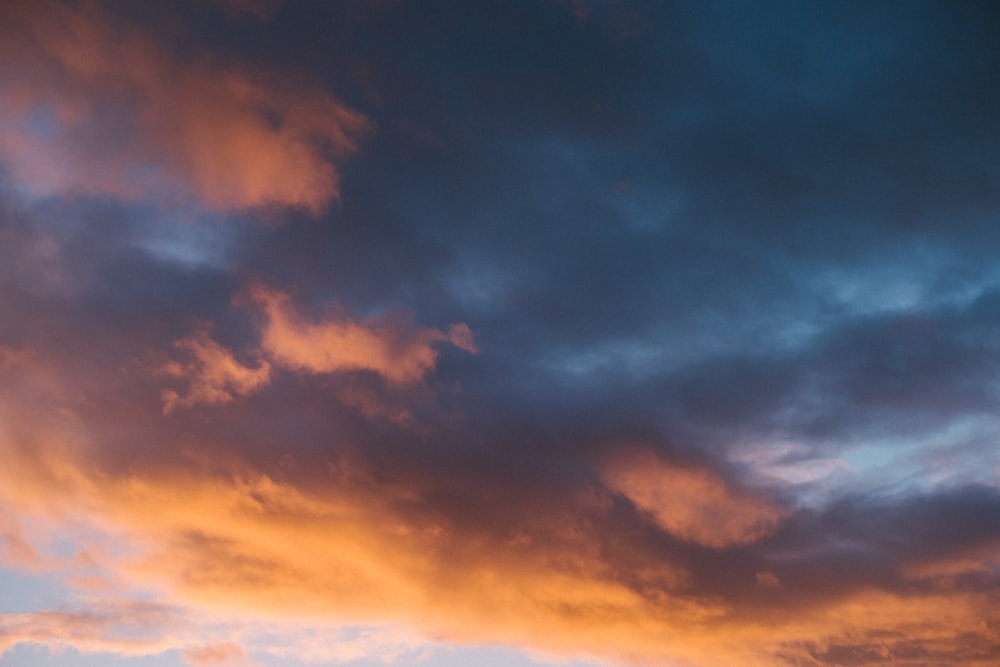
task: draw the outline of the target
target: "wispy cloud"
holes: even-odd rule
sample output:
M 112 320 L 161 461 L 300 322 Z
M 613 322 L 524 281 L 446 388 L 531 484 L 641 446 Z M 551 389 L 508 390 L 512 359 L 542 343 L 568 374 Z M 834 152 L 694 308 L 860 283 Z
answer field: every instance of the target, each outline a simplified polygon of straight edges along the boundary
M 235 398 L 252 392 L 267 384 L 270 378 L 271 366 L 265 361 L 261 361 L 255 366 L 243 365 L 227 350 L 210 338 L 208 331 L 203 330 L 193 335 L 176 341 L 174 347 L 189 357 L 183 361 L 171 360 L 158 369 L 159 373 L 171 377 L 188 380 L 188 387 L 183 395 L 172 389 L 163 390 L 164 413 L 168 413 L 177 408 L 201 403 L 211 405 L 232 402 Z

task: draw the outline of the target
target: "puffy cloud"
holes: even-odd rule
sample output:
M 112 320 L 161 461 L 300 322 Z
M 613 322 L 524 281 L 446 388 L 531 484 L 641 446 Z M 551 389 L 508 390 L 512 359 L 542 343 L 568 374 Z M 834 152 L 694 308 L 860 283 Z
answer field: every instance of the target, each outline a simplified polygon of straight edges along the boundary
M 785 512 L 761 494 L 732 488 L 716 473 L 708 469 L 667 463 L 648 451 L 635 450 L 619 456 L 602 471 L 602 477 L 609 487 L 627 497 L 640 509 L 649 513 L 663 529 L 681 539 L 705 546 L 720 548 L 752 543 L 772 533 Z
M 358 149 L 358 138 L 367 132 L 371 124 L 307 78 L 264 68 L 222 63 L 219 59 L 176 53 L 158 31 L 101 10 L 101 3 L 73 5 L 59 2 L 11 3 L 0 10 L 0 69 L 4 80 L 0 106 L 0 150 L 3 166 L 21 188 L 41 196 L 83 194 L 171 202 L 192 198 L 208 209 L 226 211 L 265 206 L 292 206 L 318 214 L 339 194 L 339 172 L 334 162 Z

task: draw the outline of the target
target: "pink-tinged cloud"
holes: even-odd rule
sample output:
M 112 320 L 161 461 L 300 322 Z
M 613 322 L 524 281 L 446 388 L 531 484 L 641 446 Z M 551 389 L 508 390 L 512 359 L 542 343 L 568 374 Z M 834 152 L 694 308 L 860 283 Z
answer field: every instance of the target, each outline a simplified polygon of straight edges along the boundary
M 235 353 L 212 339 L 206 328 L 176 341 L 170 361 L 157 365 L 156 374 L 176 379 L 185 387 L 162 389 L 163 413 L 168 414 L 178 408 L 196 405 L 223 405 L 260 390 L 270 382 L 276 370 L 281 368 L 303 374 L 322 374 L 355 371 L 369 371 L 382 378 L 393 388 L 411 388 L 436 367 L 438 355 L 435 345 L 447 343 L 472 354 L 478 352 L 467 324 L 452 324 L 448 330 L 415 326 L 402 316 L 363 324 L 346 317 L 336 316 L 311 322 L 300 315 L 286 293 L 257 285 L 249 291 L 249 302 L 259 307 L 264 315 L 259 344 L 246 363 L 238 359 Z M 346 381 L 335 389 L 338 399 L 369 417 L 403 423 L 410 419 L 409 405 L 398 395 L 388 396 L 381 387 Z
M 416 327 L 398 320 L 369 323 L 360 323 L 345 317 L 333 317 L 319 321 L 310 321 L 297 313 L 287 294 L 264 287 L 255 287 L 249 295 L 263 310 L 266 320 L 262 333 L 261 348 L 274 363 L 297 372 L 314 374 L 361 370 L 375 372 L 392 384 L 403 385 L 419 381 L 436 366 L 438 354 L 433 345 L 445 342 L 471 353 L 477 352 L 469 328 L 464 324 L 452 325 L 448 331 L 432 328 Z
M 182 655 L 185 661 L 193 667 L 253 667 L 258 664 L 250 662 L 243 646 L 235 642 L 223 642 L 225 643 L 212 644 L 195 647 L 183 651 Z
M 71 647 L 82 652 L 138 656 L 157 654 L 168 650 L 173 644 L 170 634 L 183 621 L 171 610 L 155 603 L 135 601 L 126 601 L 104 604 L 79 611 L 46 611 L 33 613 L 0 615 L 0 655 L 20 643 L 44 645 L 59 649 Z
M 183 394 L 171 388 L 162 392 L 164 413 L 169 413 L 178 407 L 187 407 L 197 404 L 218 405 L 232 402 L 236 398 L 260 389 L 268 383 L 271 373 L 270 364 L 264 359 L 255 366 L 247 366 L 238 361 L 231 352 L 210 338 L 207 331 L 203 330 L 191 336 L 176 341 L 174 345 L 185 358 L 181 361 L 171 360 L 158 369 L 159 373 L 186 381 L 187 387 Z
M 102 12 L 99 5 L 45 2 L 15 3 L 0 10 L 0 164 L 20 187 L 38 195 L 102 195 L 167 203 L 194 199 L 200 206 L 221 212 L 259 207 L 296 207 L 318 215 L 339 193 L 340 175 L 335 162 L 358 150 L 358 140 L 370 130 L 368 119 L 337 101 L 318 84 L 300 76 L 175 52 L 169 46 L 169 30 L 160 32 Z
M 677 465 L 664 461 L 651 452 L 642 450 L 630 450 L 618 457 L 603 470 L 602 477 L 608 487 L 628 498 L 637 507 L 650 515 L 662 529 L 680 539 L 708 547 L 722 548 L 753 543 L 773 532 L 785 512 L 763 495 L 730 487 L 723 478 L 708 469 Z

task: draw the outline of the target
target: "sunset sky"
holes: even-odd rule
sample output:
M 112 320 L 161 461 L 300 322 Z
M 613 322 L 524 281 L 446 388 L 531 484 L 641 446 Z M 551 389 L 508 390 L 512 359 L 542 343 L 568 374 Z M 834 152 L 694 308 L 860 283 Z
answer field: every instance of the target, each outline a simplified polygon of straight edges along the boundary
M 993 0 L 681 1 L 587 0 L 0 0 L 0 667 L 642 667 L 995 667 L 1000 664 L 1000 10 Z

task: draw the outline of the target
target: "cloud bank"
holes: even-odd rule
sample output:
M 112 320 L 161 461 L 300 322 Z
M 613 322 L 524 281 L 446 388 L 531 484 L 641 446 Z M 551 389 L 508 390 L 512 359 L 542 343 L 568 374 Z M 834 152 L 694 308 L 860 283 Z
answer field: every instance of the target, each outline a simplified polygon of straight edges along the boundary
M 1000 662 L 1000 499 L 997 234 L 1000 103 L 994 9 L 927 1 L 906 8 L 852 1 L 819 7 L 784 1 L 757 12 L 723 0 L 701 4 L 516 0 L 507 3 L 173 2 L 9 1 L 0 8 L 0 542 L 0 667 L 43 661 L 66 667 L 104 659 L 130 664 L 262 667 L 308 664 L 549 664 L 779 667 L 990 666 Z

